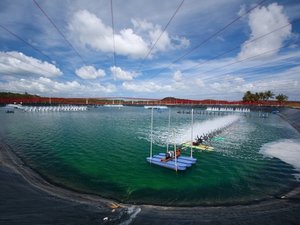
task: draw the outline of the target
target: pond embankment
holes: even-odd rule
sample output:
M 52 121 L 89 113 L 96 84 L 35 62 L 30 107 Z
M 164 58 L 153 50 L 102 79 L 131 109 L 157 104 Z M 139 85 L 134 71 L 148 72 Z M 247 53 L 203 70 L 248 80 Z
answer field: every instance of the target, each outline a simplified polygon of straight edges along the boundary
M 288 122 L 296 129 L 300 132 L 300 109 L 296 108 L 284 108 L 280 111 L 279 115 Z

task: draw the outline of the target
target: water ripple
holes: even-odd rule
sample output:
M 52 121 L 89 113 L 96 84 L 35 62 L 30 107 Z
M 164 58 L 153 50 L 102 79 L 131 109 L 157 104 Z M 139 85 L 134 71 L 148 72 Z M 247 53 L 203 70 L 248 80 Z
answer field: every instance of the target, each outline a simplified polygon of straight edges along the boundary
M 194 135 L 214 129 L 223 127 L 231 121 L 232 125 L 222 130 L 218 135 L 219 139 L 210 142 L 215 149 L 215 152 L 194 152 L 193 156 L 198 159 L 197 164 L 183 173 L 179 173 L 147 163 L 145 159 L 149 154 L 150 140 L 150 111 L 137 107 L 123 107 L 122 109 L 104 108 L 94 109 L 85 112 L 27 113 L 16 112 L 12 117 L 5 114 L 0 115 L 1 128 L 0 132 L 3 137 L 30 165 L 55 182 L 77 189 L 128 202 L 174 205 L 223 204 L 245 202 L 265 198 L 286 190 L 296 182 L 294 167 L 282 158 L 265 157 L 261 152 L 261 147 L 280 140 L 298 136 L 280 118 L 273 115 L 264 120 L 254 117 L 211 115 L 196 114 L 194 118 L 195 126 Z M 171 126 L 168 128 L 168 112 L 155 113 L 153 135 L 154 142 L 153 153 L 166 152 L 166 143 L 179 143 L 190 137 L 190 115 L 184 114 L 177 114 L 175 109 L 171 111 Z M 182 153 L 189 156 L 189 150 Z M 284 145 L 279 147 L 284 150 Z

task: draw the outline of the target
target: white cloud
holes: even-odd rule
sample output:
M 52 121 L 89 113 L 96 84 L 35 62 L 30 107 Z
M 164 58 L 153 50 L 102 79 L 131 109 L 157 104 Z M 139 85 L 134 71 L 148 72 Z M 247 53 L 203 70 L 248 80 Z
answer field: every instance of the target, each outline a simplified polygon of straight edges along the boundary
M 225 21 L 230 21 L 233 15 L 241 15 L 257 3 L 252 0 L 248 2 L 230 0 L 231 4 L 225 1 L 208 1 L 197 4 L 197 0 L 186 1 L 149 56 L 150 60 L 143 65 L 144 76 L 132 73 L 134 65 L 138 67 L 139 61 L 134 59 L 142 58 L 149 52 L 150 48 L 179 4 L 172 1 L 162 1 L 158 8 L 157 1 L 121 1 L 115 5 L 115 36 L 117 60 L 119 69 L 115 68 L 114 74 L 101 79 L 101 84 L 91 79 L 82 80 L 73 73 L 68 73 L 63 76 L 64 81 L 53 79 L 63 73 L 56 67 L 62 68 L 66 71 L 81 70 L 81 60 L 62 38 L 41 13 L 34 13 L 37 9 L 34 4 L 21 2 L 18 6 L 8 1 L 5 8 L 0 17 L 4 25 L 42 51 L 50 55 L 58 64 L 48 61 L 57 71 L 51 69 L 41 61 L 37 60 L 36 68 L 32 63 L 14 62 L 15 58 L 7 57 L 8 63 L 0 57 L 0 85 L 2 90 L 10 88 L 20 92 L 35 90 L 41 93 L 53 93 L 57 96 L 92 95 L 102 96 L 114 90 L 123 90 L 117 95 L 135 95 L 145 97 L 144 93 L 155 97 L 170 96 L 189 98 L 197 95 L 200 99 L 204 96 L 215 98 L 229 98 L 230 94 L 239 99 L 243 89 L 248 88 L 252 91 L 263 91 L 270 88 L 286 90 L 292 95 L 298 94 L 300 81 L 296 76 L 300 71 L 290 71 L 294 76 L 278 72 L 299 64 L 299 53 L 291 60 L 290 54 L 299 48 L 285 49 L 272 57 L 256 60 L 250 60 L 226 66 L 239 58 L 223 58 L 206 61 L 207 51 L 212 54 L 210 44 L 214 45 L 216 54 L 222 53 L 223 43 L 230 49 L 236 44 L 223 42 L 229 38 L 234 37 L 240 40 L 245 24 L 250 31 L 248 41 L 241 45 L 240 59 L 252 56 L 282 46 L 287 38 L 295 40 L 300 37 L 289 37 L 291 26 L 261 39 L 265 39 L 267 43 L 258 41 L 251 43 L 250 41 L 275 29 L 288 23 L 287 15 L 290 21 L 297 18 L 299 10 L 299 3 L 281 2 L 277 4 L 271 2 L 254 10 L 249 17 L 242 17 L 243 21 L 216 38 L 217 42 L 208 42 L 207 46 L 173 65 L 168 64 L 181 54 L 175 50 L 188 47 L 191 42 L 181 35 L 188 35 L 192 43 L 192 47 L 204 38 L 223 26 Z M 101 62 L 102 66 L 94 65 L 95 72 L 100 68 L 109 73 L 113 52 L 110 7 L 109 1 L 104 2 L 76 0 L 70 4 L 54 0 L 46 1 L 41 4 L 75 48 L 83 57 L 86 62 Z M 11 47 L 15 40 L 18 44 L 13 46 L 18 51 L 25 46 L 5 31 L 0 34 L 3 50 L 12 51 Z M 90 73 L 81 73 L 82 78 L 97 77 L 96 72 Z M 241 78 L 223 80 L 227 73 Z M 26 50 L 27 57 L 32 55 L 27 45 Z M 23 33 L 24 24 L 30 29 Z M 173 75 L 178 69 L 182 74 Z M 103 82 L 114 82 L 116 86 Z M 162 69 L 165 71 L 158 73 L 154 72 Z M 215 88 L 211 88 L 209 84 L 215 84 Z M 298 32 L 295 28 L 293 36 Z
M 134 27 L 137 31 L 138 32 L 146 31 L 151 30 L 155 29 L 154 28 L 154 25 L 151 23 L 145 20 L 135 19 L 131 19 L 131 21 Z
M 131 22 L 133 23 L 134 27 L 139 34 L 147 39 L 149 39 L 150 44 L 151 42 L 151 47 L 155 44 L 154 48 L 151 51 L 151 53 L 150 58 L 154 53 L 159 52 L 164 52 L 170 50 L 177 49 L 186 48 L 190 45 L 190 41 L 187 38 L 178 36 L 179 35 L 170 36 L 168 32 L 167 31 L 163 31 L 160 25 L 155 25 L 145 20 L 136 19 L 132 19 Z
M 177 70 L 174 74 L 173 77 L 174 81 L 178 82 L 182 80 L 182 75 L 181 71 Z
M 113 52 L 113 38 L 112 36 L 113 32 L 111 27 L 104 24 L 100 18 L 86 10 L 82 10 L 76 12 L 70 22 L 69 27 L 75 37 L 78 37 L 81 43 L 82 44 L 90 47 L 99 51 L 106 52 Z M 132 29 L 123 29 L 119 33 L 115 32 L 115 50 L 117 54 L 128 56 L 137 57 L 141 57 L 146 54 L 148 48 L 146 43 L 141 37 L 134 33 Z
M 163 33 L 160 25 L 155 25 L 145 20 L 131 19 L 132 28 L 127 27 L 120 30 L 119 32 L 115 30 L 114 41 L 115 39 L 115 50 L 116 54 L 136 58 L 143 58 L 149 51 L 151 46 L 157 41 L 155 47 L 152 51 L 152 54 L 156 52 L 163 52 L 174 49 L 189 47 L 189 40 L 184 37 L 175 36 L 171 38 L 167 31 Z M 73 37 L 79 40 L 81 44 L 99 51 L 109 53 L 113 52 L 113 32 L 111 27 L 104 24 L 102 20 L 94 14 L 86 10 L 80 10 L 75 13 L 69 23 L 69 28 L 72 32 Z M 159 41 L 156 40 L 160 37 Z
M 76 81 L 72 81 L 62 82 L 54 81 L 48 78 L 42 77 L 36 79 L 32 78 L 28 79 L 15 79 L 8 82 L 0 82 L 0 90 L 6 91 L 19 92 L 24 92 L 26 91 L 32 94 L 38 94 L 44 96 L 52 96 L 50 95 L 59 96 L 67 96 L 72 97 L 76 96 L 80 97 L 87 96 L 99 96 L 114 92 L 117 90 L 115 86 L 110 84 L 104 85 L 99 84 L 101 83 L 87 83 L 83 84 Z
M 287 94 L 289 95 L 293 95 L 297 94 L 299 98 L 300 92 L 297 90 L 300 90 L 300 79 L 299 75 L 300 71 L 300 66 L 296 66 L 291 68 L 280 72 L 274 73 L 272 75 L 268 74 L 263 74 L 259 80 L 252 81 L 253 83 L 253 87 L 258 91 L 273 90 L 276 94 L 281 93 Z
M 178 36 L 176 35 L 177 36 L 172 36 L 173 44 L 173 48 L 178 49 L 188 48 L 190 46 L 190 42 L 187 38 Z
M 240 9 L 238 13 L 238 16 L 242 16 L 246 14 L 246 5 L 244 4 L 240 6 Z
M 123 70 L 119 67 L 113 66 L 114 67 L 110 67 L 110 69 L 115 80 L 125 80 L 130 81 L 128 80 L 133 80 L 137 75 L 136 73 Z
M 62 75 L 62 73 L 59 68 L 56 67 L 56 66 L 45 61 L 44 62 L 42 61 L 29 56 L 24 55 L 23 53 L 19 52 L 11 51 L 13 52 L 0 52 L 0 73 L 4 75 L 17 76 L 25 76 L 27 77 L 34 76 L 55 77 L 61 75 Z
M 124 29 L 120 31 L 120 34 L 116 34 L 115 37 L 115 49 L 117 54 L 130 56 L 139 58 L 140 57 L 144 56 L 147 51 L 147 47 L 148 47 L 145 41 L 141 37 L 134 33 L 135 32 L 131 29 Z
M 153 79 L 153 82 L 160 84 L 167 84 L 172 86 L 173 92 L 166 92 L 165 96 L 181 96 L 185 98 L 189 98 L 196 96 L 201 99 L 206 98 L 231 99 L 240 100 L 246 90 L 255 91 L 261 91 L 272 90 L 276 94 L 281 92 L 288 95 L 290 99 L 297 100 L 300 96 L 299 87 L 300 82 L 299 69 L 294 66 L 300 64 L 298 63 L 300 55 L 300 51 L 294 48 L 293 51 L 283 52 L 275 56 L 266 58 L 263 60 L 259 59 L 255 60 L 248 60 L 242 63 L 233 63 L 239 60 L 233 57 L 207 61 L 201 60 L 184 60 L 171 67 L 176 71 L 182 71 L 182 79 L 176 81 L 174 75 L 176 72 L 172 74 L 165 73 L 164 75 Z M 163 68 L 165 64 L 159 65 Z M 280 71 L 276 70 L 280 67 Z M 176 88 L 174 84 L 178 84 Z
M 153 52 L 158 51 L 165 51 L 171 49 L 172 49 L 172 45 L 171 40 L 167 32 L 162 33 L 161 27 L 159 26 L 155 26 L 154 29 L 150 30 L 149 31 L 149 35 L 151 40 L 152 41 L 150 42 L 154 44 L 156 41 L 155 49 L 154 47 Z M 158 39 L 159 37 L 159 41 Z
M 218 94 L 221 96 L 228 96 L 232 93 L 235 98 L 239 95 L 242 96 L 245 92 L 249 90 L 253 92 L 257 92 L 269 90 L 273 91 L 276 94 L 282 93 L 287 94 L 290 98 L 294 100 L 299 99 L 300 95 L 298 91 L 296 91 L 300 89 L 300 78 L 298 75 L 300 71 L 300 66 L 295 66 L 295 67 L 279 72 L 274 73 L 273 71 L 269 72 L 262 73 L 256 74 L 254 73 L 249 76 L 244 74 L 236 75 L 228 75 L 223 77 L 222 80 L 215 79 L 206 83 L 210 83 L 206 89 L 207 94 Z
M 197 78 L 194 80 L 194 84 L 198 87 L 203 88 L 205 85 L 202 79 L 198 78 Z
M 249 15 L 249 25 L 251 30 L 251 34 L 250 39 L 243 43 L 241 50 L 238 56 L 239 59 L 243 59 L 248 58 L 252 56 L 258 55 L 265 52 L 282 47 L 283 43 L 291 34 L 291 25 L 285 28 L 280 30 L 280 32 L 276 32 L 272 33 L 265 37 L 256 41 L 252 42 L 251 41 L 289 23 L 287 16 L 283 13 L 283 7 L 275 3 L 273 3 L 266 7 L 264 6 L 254 9 Z M 271 55 L 276 54 L 279 50 L 273 51 L 265 55 Z
M 107 26 L 95 15 L 86 10 L 76 11 L 69 24 L 70 29 L 79 39 L 82 44 L 87 45 L 98 50 L 105 52 L 109 52 L 113 50 L 112 35 L 112 31 L 111 27 Z
M 132 82 L 124 82 L 122 85 L 125 90 L 127 90 L 135 92 L 141 92 L 139 93 L 146 92 L 150 93 L 157 92 L 161 92 L 172 91 L 173 89 L 171 85 L 158 84 L 157 82 L 148 82 L 144 81 L 146 82 L 140 82 L 136 83 Z
M 244 79 L 241 77 L 228 75 L 224 77 L 223 77 L 222 81 L 218 81 L 214 82 L 211 84 L 209 86 L 216 91 L 221 93 L 232 92 L 244 92 L 248 90 L 252 87 L 252 84 L 246 83 Z
M 91 66 L 84 66 L 78 69 L 76 69 L 75 73 L 80 77 L 83 79 L 95 79 L 99 77 L 104 77 L 105 75 L 105 71 L 101 69 L 96 70 L 95 67 Z

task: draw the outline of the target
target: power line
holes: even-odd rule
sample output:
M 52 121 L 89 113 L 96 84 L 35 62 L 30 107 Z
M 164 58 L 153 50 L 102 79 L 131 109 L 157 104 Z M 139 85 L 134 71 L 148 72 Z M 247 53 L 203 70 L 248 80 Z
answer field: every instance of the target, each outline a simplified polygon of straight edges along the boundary
M 256 8 L 264 2 L 267 0 L 263 0 L 260 2 L 255 6 L 246 11 L 245 13 L 239 16 L 232 21 L 216 32 L 212 34 L 212 35 L 205 39 L 199 44 L 186 53 L 175 60 L 172 62 L 175 63 L 177 62 L 186 56 L 193 52 L 201 46 L 217 35 L 221 33 L 234 23 L 239 20 L 246 15 Z
M 289 23 L 284 25 L 269 32 L 256 38 L 249 41 L 245 44 L 247 45 L 254 42 L 259 40 L 271 34 L 287 27 L 294 23 L 299 22 L 300 20 L 300 18 L 299 18 Z M 229 50 L 222 53 L 211 58 L 209 58 L 209 60 L 213 60 L 221 56 L 223 56 L 229 53 L 234 51 L 235 50 L 240 48 L 240 45 L 237 46 Z M 199 66 L 207 63 L 210 61 L 204 61 L 199 63 L 195 66 L 193 66 L 183 70 L 184 71 L 191 69 L 195 67 L 199 67 Z
M 47 14 L 42 8 L 36 1 L 37 0 L 33 0 L 33 1 L 35 4 L 44 15 L 49 21 L 57 31 L 63 38 L 73 50 L 77 55 L 82 60 L 84 64 L 86 64 L 83 58 L 79 53 L 67 39 L 65 36 L 57 26 L 54 22 Z
M 112 0 L 110 0 L 111 15 L 112 31 L 113 47 L 113 62 L 115 67 L 116 65 L 116 58 L 115 43 L 115 38 L 114 19 L 113 8 L 113 4 Z
M 218 67 L 204 72 L 202 73 L 207 73 L 215 71 L 215 70 L 219 70 L 232 65 L 243 62 L 249 60 L 262 56 L 269 54 L 276 51 L 280 49 L 281 48 L 274 48 L 276 49 L 272 49 L 265 52 L 261 53 L 257 55 L 252 56 L 241 60 L 237 60 L 237 61 L 227 64 L 223 66 Z M 228 74 L 227 72 L 226 74 Z
M 18 57 L 17 57 L 12 54 L 10 53 L 12 52 L 5 52 L 5 54 L 22 62 L 26 64 L 28 64 L 28 62 L 24 62 L 23 60 Z M 41 67 L 35 65 L 31 63 L 29 63 L 31 66 L 43 71 L 49 74 L 50 72 Z M 27 70 L 28 71 L 30 72 L 31 71 Z
M 182 0 L 180 4 L 178 6 L 175 11 L 162 31 L 159 36 L 156 40 L 152 45 L 148 52 L 142 60 L 141 65 L 140 63 L 140 67 L 142 66 L 144 62 L 148 57 L 160 39 L 173 19 L 176 15 L 179 10 L 183 4 L 185 0 Z
M 204 73 L 206 73 L 221 69 L 222 69 L 229 66 L 246 61 L 254 59 L 271 53 L 282 49 L 290 47 L 291 46 L 287 44 L 287 45 L 277 48 L 272 49 L 256 55 L 240 60 L 227 64 L 226 65 L 215 68 L 214 69 L 203 72 Z M 220 76 L 224 76 L 229 74 L 229 72 L 225 73 L 216 75 L 219 77 L 216 77 L 208 79 L 204 79 L 204 80 L 209 81 L 213 81 L 215 79 L 219 79 Z M 296 44 L 300 42 L 300 41 L 297 41 L 292 44 Z
M 15 37 L 26 44 L 27 45 L 31 47 L 33 49 L 41 54 L 45 57 L 51 62 L 53 61 L 50 56 L 47 55 L 37 48 L 22 38 L 16 34 L 14 33 L 10 30 L 4 26 L 0 24 L 0 27 Z
M 229 96 L 235 94 L 240 94 L 242 95 L 246 92 L 241 89 L 242 90 L 231 90 L 227 92 L 217 93 L 221 91 L 217 90 L 213 90 L 215 91 L 211 93 L 204 93 L 185 95 L 180 95 L 181 97 L 179 98 L 195 98 L 195 96 L 198 100 L 200 98 L 204 99 L 205 98 L 212 99 L 213 101 L 214 97 L 223 97 L 224 100 L 225 98 L 225 96 Z M 284 87 L 283 88 L 271 87 L 273 88 L 267 87 L 270 90 L 275 92 L 279 94 L 282 93 L 290 93 L 291 90 L 292 91 L 296 91 L 300 89 L 297 87 L 293 87 L 292 89 Z M 252 89 L 259 91 L 261 88 L 261 86 L 257 87 Z M 300 95 L 300 94 L 293 92 L 295 93 L 291 93 L 293 95 Z M 290 85 L 287 83 L 283 85 Z M 228 101 L 232 101 L 230 100 L 225 100 Z M 241 100 L 236 100 L 239 101 Z M 219 100 L 221 100 L 220 98 Z M 235 101 L 234 99 L 233 101 Z
M 221 69 L 222 69 L 229 66 L 239 63 L 246 61 L 262 56 L 267 55 L 273 52 L 275 52 L 282 49 L 289 47 L 291 45 L 287 45 L 277 48 L 272 49 L 261 53 L 244 59 L 235 61 L 235 62 L 230 63 L 220 67 L 212 69 L 212 70 L 205 71 L 204 73 L 206 73 Z M 292 44 L 296 44 L 300 42 L 298 41 L 294 43 Z
M 226 30 L 226 29 L 239 20 L 243 17 L 248 14 L 253 10 L 268 0 L 263 0 L 258 3 L 258 4 L 253 7 L 249 9 L 243 14 L 239 16 L 233 20 L 217 31 L 205 39 L 199 44 L 193 48 L 189 51 L 185 53 L 173 61 L 164 68 L 157 73 L 156 75 L 162 72 L 163 71 L 167 68 L 168 68 L 173 64 L 181 60 L 196 50 L 204 44 L 206 43 L 214 37 Z M 151 77 L 154 77 L 155 75 L 154 73 L 154 76 Z
M 299 90 L 299 85 L 297 85 L 293 84 L 294 81 L 290 79 L 282 79 L 276 83 L 274 85 L 274 80 L 271 84 L 271 87 L 269 81 L 263 77 L 258 81 L 256 88 L 267 87 L 272 90 L 288 92 L 290 91 L 294 91 Z M 206 94 L 204 91 L 204 93 L 184 95 L 184 96 L 189 97 L 193 96 L 197 96 L 220 95 L 224 96 L 227 95 L 234 93 L 241 93 L 243 92 L 241 87 L 237 87 L 231 86 L 231 89 L 226 88 L 226 84 L 224 87 L 220 86 L 225 90 L 221 93 L 210 93 Z M 268 76 L 268 79 L 273 78 L 277 79 L 279 78 L 279 74 L 273 74 L 270 76 Z M 280 83 L 280 87 L 279 85 Z
M 292 45 L 294 45 L 300 43 L 299 39 L 298 41 L 291 43 L 285 45 L 281 47 L 272 49 L 261 53 L 247 58 L 230 63 L 204 72 L 202 73 L 206 73 L 221 69 L 239 63 L 251 60 L 271 53 L 282 49 L 288 48 Z M 214 77 L 212 78 L 208 78 L 200 80 L 202 81 L 211 82 L 215 80 L 219 80 L 221 76 L 230 75 L 228 74 L 235 72 L 233 71 L 225 73 L 214 75 Z M 271 77 L 277 77 L 276 73 L 275 75 L 272 75 Z M 251 76 L 251 78 L 253 78 L 260 75 L 255 75 L 257 76 Z M 251 67 L 247 67 L 249 68 L 243 68 L 246 69 L 251 69 Z M 197 77 L 198 75 L 194 76 L 191 77 Z M 269 79 L 270 77 L 271 76 L 268 76 Z M 164 79 L 167 80 L 167 78 Z M 240 69 L 236 70 L 237 71 Z M 264 61 L 263 63 L 265 63 Z
M 300 18 L 297 18 L 290 23 L 286 24 L 271 31 L 256 38 L 250 41 L 245 45 L 247 45 L 254 42 L 266 37 L 271 34 L 289 26 L 292 24 L 300 21 Z M 210 58 L 210 60 L 212 60 L 224 55 L 225 55 L 241 47 L 239 45 L 237 46 L 214 57 Z M 234 62 L 229 65 L 227 64 L 224 66 L 216 68 L 203 72 L 204 73 L 206 73 L 214 71 L 218 69 L 232 65 L 240 62 L 248 60 L 253 57 L 248 58 L 240 61 L 238 61 Z M 199 67 L 199 66 L 210 62 L 210 61 L 199 62 L 196 66 L 192 66 L 183 70 L 184 71 Z M 279 50 L 277 48 L 269 51 L 274 51 Z M 270 53 L 270 52 L 266 52 L 262 53 L 265 54 Z M 255 55 L 254 58 L 259 56 L 261 55 Z M 282 47 L 279 48 L 280 49 L 286 47 L 284 46 Z M 226 75 L 227 73 L 223 74 Z

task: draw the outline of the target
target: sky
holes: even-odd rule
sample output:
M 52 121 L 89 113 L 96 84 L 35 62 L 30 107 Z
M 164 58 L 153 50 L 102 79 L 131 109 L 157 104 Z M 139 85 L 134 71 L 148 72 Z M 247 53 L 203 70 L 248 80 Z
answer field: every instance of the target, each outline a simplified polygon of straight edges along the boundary
M 107 97 L 154 98 L 175 97 L 189 99 L 199 99 L 240 100 L 246 91 L 257 92 L 271 90 L 275 95 L 284 94 L 291 100 L 300 100 L 300 1 L 296 0 L 209 0 L 50 0 L 0 0 L 0 91 L 27 93 L 50 97 Z

